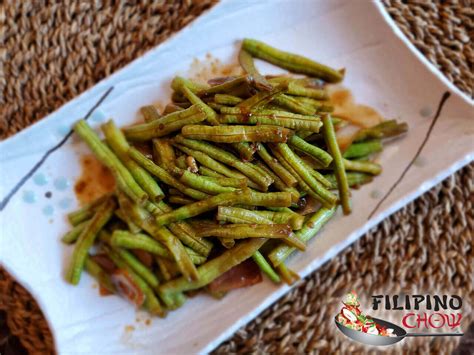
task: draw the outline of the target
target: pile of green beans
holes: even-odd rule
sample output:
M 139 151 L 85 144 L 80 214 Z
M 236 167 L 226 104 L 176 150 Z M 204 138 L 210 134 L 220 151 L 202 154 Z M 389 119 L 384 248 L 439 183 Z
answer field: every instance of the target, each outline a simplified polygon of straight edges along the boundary
M 291 283 L 299 277 L 284 264 L 289 255 L 306 251 L 308 241 L 334 216 L 339 204 L 346 215 L 352 211 L 351 189 L 368 183 L 383 170 L 372 158 L 383 149 L 384 140 L 407 132 L 407 125 L 391 120 L 357 131 L 350 145 L 343 150 L 338 143 L 338 131 L 351 122 L 331 115 L 335 109 L 327 89 L 328 84 L 343 81 L 345 69 L 337 70 L 304 57 L 279 50 L 253 39 L 245 39 L 238 56 L 244 75 L 210 80 L 207 84 L 180 77 L 173 78 L 171 101 L 161 112 L 153 104 L 140 109 L 144 122 L 120 129 L 111 120 L 101 126 L 104 140 L 82 119 L 73 128 L 103 165 L 109 169 L 116 181 L 115 189 L 68 215 L 72 228 L 61 240 L 74 248 L 66 276 L 68 283 L 78 284 L 84 270 L 97 280 L 103 292 L 120 295 L 154 315 L 162 316 L 184 304 L 189 291 L 199 290 L 216 295 L 214 279 L 229 276 L 228 271 L 250 258 L 273 283 Z M 289 75 L 265 76 L 259 72 L 255 62 L 257 58 L 306 77 Z

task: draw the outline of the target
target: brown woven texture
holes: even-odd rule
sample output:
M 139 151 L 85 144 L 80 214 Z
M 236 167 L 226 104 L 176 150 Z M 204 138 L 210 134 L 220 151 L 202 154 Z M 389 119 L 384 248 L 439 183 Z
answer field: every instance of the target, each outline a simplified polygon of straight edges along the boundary
M 329 320 L 338 310 L 341 295 L 352 288 L 367 294 L 374 292 L 395 293 L 399 291 L 422 290 L 427 293 L 441 290 L 461 294 L 467 304 L 473 304 L 474 298 L 472 279 L 474 275 L 473 234 L 474 165 L 470 164 L 380 224 L 352 246 L 304 280 L 290 293 L 216 349 L 216 353 L 274 353 L 319 352 L 323 353 L 368 352 L 364 348 L 344 338 Z M 23 2 L 13 1 L 4 5 L 7 24 L 4 36 L 6 51 L 0 51 L 4 70 L 1 77 L 2 99 L 0 122 L 0 137 L 7 137 L 48 114 L 98 81 L 162 41 L 201 13 L 212 1 L 169 1 L 153 4 L 142 1 L 122 3 L 62 1 L 60 5 L 37 1 Z M 450 1 L 439 3 L 416 1 L 406 3 L 386 0 L 385 4 L 389 12 L 412 42 L 461 89 L 472 95 L 472 77 L 473 51 L 468 42 L 473 30 L 471 1 Z M 38 307 L 25 290 L 0 268 L 0 308 L 5 310 L 10 334 L 4 335 L 0 313 L 0 353 L 4 344 L 15 343 L 15 335 L 29 352 L 45 354 L 54 351 L 51 335 Z M 425 340 L 410 339 L 385 351 L 389 352 L 422 353 L 451 352 L 458 342 L 457 338 Z M 465 329 L 471 320 L 467 317 L 463 323 Z M 473 309 L 465 308 L 465 316 Z

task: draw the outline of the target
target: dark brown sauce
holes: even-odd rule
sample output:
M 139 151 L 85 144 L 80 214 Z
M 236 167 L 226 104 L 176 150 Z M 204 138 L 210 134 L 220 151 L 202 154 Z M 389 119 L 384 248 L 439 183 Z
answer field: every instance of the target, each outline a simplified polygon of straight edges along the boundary
M 333 114 L 335 116 L 341 117 L 354 124 L 361 127 L 369 127 L 374 126 L 383 121 L 382 116 L 374 109 L 368 106 L 356 103 L 350 90 L 332 87 L 329 86 L 330 101 L 335 107 Z
M 92 155 L 85 155 L 81 157 L 81 165 L 82 171 L 80 176 L 75 183 L 74 190 L 77 198 L 82 205 L 94 200 L 108 192 L 113 191 L 115 187 L 115 180 L 108 168 L 103 165 Z

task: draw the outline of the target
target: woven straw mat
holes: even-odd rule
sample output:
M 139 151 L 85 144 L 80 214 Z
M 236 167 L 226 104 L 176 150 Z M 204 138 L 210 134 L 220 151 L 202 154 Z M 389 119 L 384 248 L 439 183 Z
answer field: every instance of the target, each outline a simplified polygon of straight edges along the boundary
M 474 304 L 473 275 L 474 262 L 473 239 L 473 197 L 474 165 L 470 164 L 384 221 L 331 261 L 299 283 L 293 290 L 215 350 L 216 354 L 235 353 L 301 353 L 305 352 L 336 353 L 367 353 L 366 349 L 344 338 L 329 321 L 338 310 L 342 294 L 350 289 L 363 290 L 365 294 L 407 292 L 414 287 L 427 293 L 439 290 L 454 291 L 464 297 L 465 303 Z M 68 0 L 55 5 L 41 1 L 12 1 L 1 4 L 0 17 L 7 27 L 2 32 L 6 50 L 0 50 L 2 60 L 0 136 L 7 137 L 45 116 L 100 80 L 166 39 L 211 6 L 213 0 L 161 2 L 134 1 L 114 3 L 108 1 L 80 2 Z M 407 37 L 460 89 L 472 95 L 474 52 L 469 42 L 473 29 L 472 17 L 474 12 L 470 1 L 444 1 L 440 3 L 425 1 L 385 1 L 385 6 Z M 4 271 L 0 271 L 0 353 L 54 353 L 51 334 L 37 305 L 28 293 Z M 383 351 L 397 353 L 451 353 L 459 343 L 459 338 L 425 338 L 406 341 Z M 465 311 L 464 330 L 473 318 Z

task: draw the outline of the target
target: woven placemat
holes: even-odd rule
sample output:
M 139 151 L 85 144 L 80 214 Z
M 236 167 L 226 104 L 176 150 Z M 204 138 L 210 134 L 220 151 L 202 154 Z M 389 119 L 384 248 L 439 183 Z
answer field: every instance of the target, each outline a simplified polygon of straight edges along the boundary
M 304 280 L 290 293 L 216 349 L 216 353 L 253 352 L 367 352 L 364 348 L 344 339 L 327 320 L 335 315 L 341 295 L 349 289 L 363 290 L 368 294 L 375 292 L 393 293 L 414 288 L 428 293 L 442 290 L 460 293 L 468 304 L 474 304 L 473 276 L 474 272 L 473 229 L 474 165 L 470 164 L 386 220 L 337 257 Z M 66 1 L 53 5 L 37 1 L 7 3 L 5 7 L 6 23 L 4 62 L 4 77 L 0 81 L 3 97 L 0 120 L 0 137 L 7 137 L 48 114 L 92 85 L 165 39 L 197 16 L 214 1 L 196 1 L 160 2 L 156 4 L 85 2 Z M 384 4 L 410 40 L 461 89 L 472 95 L 474 53 L 468 43 L 473 31 L 471 1 L 447 1 L 443 3 L 388 1 Z M 21 353 L 25 351 L 44 354 L 54 352 L 51 335 L 38 307 L 28 293 L 4 271 L 0 269 L 0 309 L 7 312 L 0 312 L 0 353 Z M 411 339 L 386 351 L 391 352 L 421 353 L 453 351 L 458 342 L 457 337 L 426 341 Z M 471 319 L 466 311 L 464 328 Z

